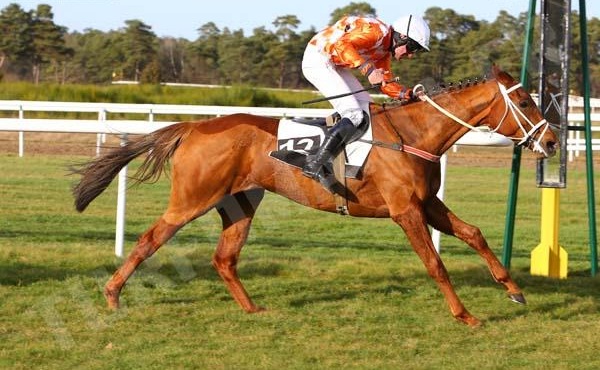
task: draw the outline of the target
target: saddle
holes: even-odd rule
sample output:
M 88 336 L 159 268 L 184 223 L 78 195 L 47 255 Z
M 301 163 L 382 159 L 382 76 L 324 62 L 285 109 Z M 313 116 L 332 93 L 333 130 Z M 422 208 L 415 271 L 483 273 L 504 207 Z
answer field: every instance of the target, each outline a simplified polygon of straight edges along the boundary
M 341 117 L 336 113 L 325 118 L 308 119 L 304 118 L 296 118 L 291 120 L 285 119 L 280 120 L 277 141 L 277 149 L 270 152 L 269 156 L 288 165 L 301 169 L 305 166 L 308 155 L 315 153 L 322 144 L 328 128 L 334 125 Z M 326 169 L 332 172 L 345 191 L 347 178 L 360 178 L 362 174 L 361 170 L 371 148 L 372 131 L 369 116 L 365 113 L 365 118 L 358 127 L 358 131 L 338 156 L 325 165 Z M 338 213 L 347 215 L 347 201 L 345 196 L 337 195 L 336 200 Z M 356 141 L 359 139 L 367 139 L 364 141 Z
M 318 118 L 310 119 L 304 118 L 284 119 L 280 120 L 277 141 L 277 149 L 270 152 L 270 156 L 280 161 L 297 168 L 303 169 L 307 155 L 315 153 L 322 144 L 328 128 L 334 125 L 341 117 L 336 113 L 325 118 Z M 373 137 L 367 114 L 365 118 L 358 127 L 357 132 L 338 157 L 341 161 L 341 166 L 336 167 L 341 177 L 352 178 L 360 178 L 362 167 L 371 148 L 371 143 L 355 140 L 362 139 L 368 141 Z

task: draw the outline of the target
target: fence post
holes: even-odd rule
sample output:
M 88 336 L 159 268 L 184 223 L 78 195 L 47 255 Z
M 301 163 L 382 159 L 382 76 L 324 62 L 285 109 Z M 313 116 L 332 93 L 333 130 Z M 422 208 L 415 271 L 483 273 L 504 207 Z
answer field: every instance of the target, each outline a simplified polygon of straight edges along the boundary
M 24 133 L 23 131 L 19 131 L 18 135 L 19 139 L 19 143 L 18 152 L 19 157 L 23 157 L 24 155 Z M 23 105 L 19 105 L 19 120 L 23 120 L 24 118 L 24 114 Z
M 124 243 L 125 221 L 126 201 L 127 165 L 121 169 L 118 175 L 117 194 L 116 226 L 115 237 L 115 255 L 119 257 L 124 257 Z M 123 134 L 121 137 L 121 146 L 124 146 L 127 142 L 127 134 Z
M 105 140 L 106 134 L 104 133 L 97 133 L 96 144 L 96 156 L 99 156 L 100 154 L 102 144 Z M 102 123 L 105 123 L 106 119 L 106 110 L 107 109 L 103 108 L 98 112 L 98 121 Z
M 440 187 L 437 193 L 437 197 L 441 200 L 445 199 L 444 198 L 445 184 L 446 175 L 447 161 L 447 154 L 442 154 L 440 161 L 440 173 L 441 171 Z M 432 229 L 432 238 L 436 251 L 440 254 L 440 245 L 441 233 L 436 229 Z

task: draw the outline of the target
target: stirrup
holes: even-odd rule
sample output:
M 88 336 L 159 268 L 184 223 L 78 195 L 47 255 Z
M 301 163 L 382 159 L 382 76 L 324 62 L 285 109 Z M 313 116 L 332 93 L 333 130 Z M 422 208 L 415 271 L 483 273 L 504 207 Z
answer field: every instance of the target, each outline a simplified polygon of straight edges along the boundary
M 306 162 L 304 166 L 302 168 L 302 172 L 304 176 L 314 179 L 317 179 L 318 175 L 319 172 L 323 170 L 323 165 L 319 164 L 314 160 L 314 156 L 309 154 L 306 158 Z
M 344 195 L 345 190 L 346 190 L 344 186 L 338 181 L 333 173 L 333 171 L 329 171 L 326 166 L 322 166 L 313 178 L 321 184 L 326 190 L 335 195 Z

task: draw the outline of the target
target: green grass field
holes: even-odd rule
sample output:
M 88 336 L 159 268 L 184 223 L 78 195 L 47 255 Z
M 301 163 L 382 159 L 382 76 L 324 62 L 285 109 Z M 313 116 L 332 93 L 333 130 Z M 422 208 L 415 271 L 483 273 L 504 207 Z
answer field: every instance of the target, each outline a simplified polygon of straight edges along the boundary
M 360 219 L 313 211 L 269 193 L 258 212 L 250 239 L 241 256 L 240 275 L 255 302 L 269 309 L 261 314 L 247 315 L 235 304 L 209 263 L 221 226 L 217 215 L 212 212 L 185 227 L 132 277 L 122 294 L 123 308 L 117 312 L 107 311 L 101 290 L 120 262 L 114 255 L 115 183 L 81 215 L 73 209 L 70 189 L 76 178 L 66 176 L 68 164 L 83 159 L 60 156 L 0 154 L 0 367 L 8 369 L 133 368 L 272 369 L 600 369 L 598 337 L 600 330 L 600 277 L 590 277 L 584 166 L 580 162 L 570 167 L 568 188 L 561 192 L 561 219 L 560 242 L 569 252 L 569 278 L 561 280 L 529 276 L 529 254 L 539 241 L 540 192 L 534 185 L 534 170 L 527 165 L 522 169 L 514 249 L 511 272 L 524 291 L 529 305 L 521 306 L 508 301 L 502 288 L 493 282 L 483 261 L 466 246 L 454 238 L 442 237 L 442 255 L 458 293 L 469 310 L 484 322 L 483 327 L 471 329 L 454 321 L 438 289 L 407 242 L 400 228 L 387 219 Z M 510 163 L 488 167 L 463 163 L 451 156 L 446 185 L 447 204 L 463 219 L 480 227 L 498 257 L 501 253 Z M 137 238 L 165 208 L 169 183 L 164 179 L 155 184 L 138 186 L 128 191 L 126 236 L 128 252 Z

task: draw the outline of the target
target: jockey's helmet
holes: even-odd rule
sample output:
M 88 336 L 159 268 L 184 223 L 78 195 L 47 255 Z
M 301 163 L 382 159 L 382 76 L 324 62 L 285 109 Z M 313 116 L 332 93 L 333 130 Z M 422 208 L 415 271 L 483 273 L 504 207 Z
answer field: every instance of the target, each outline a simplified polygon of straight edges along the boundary
M 398 18 L 392 25 L 393 30 L 399 34 L 407 36 L 425 50 L 429 51 L 430 31 L 429 27 L 425 20 L 419 16 L 413 15 Z

